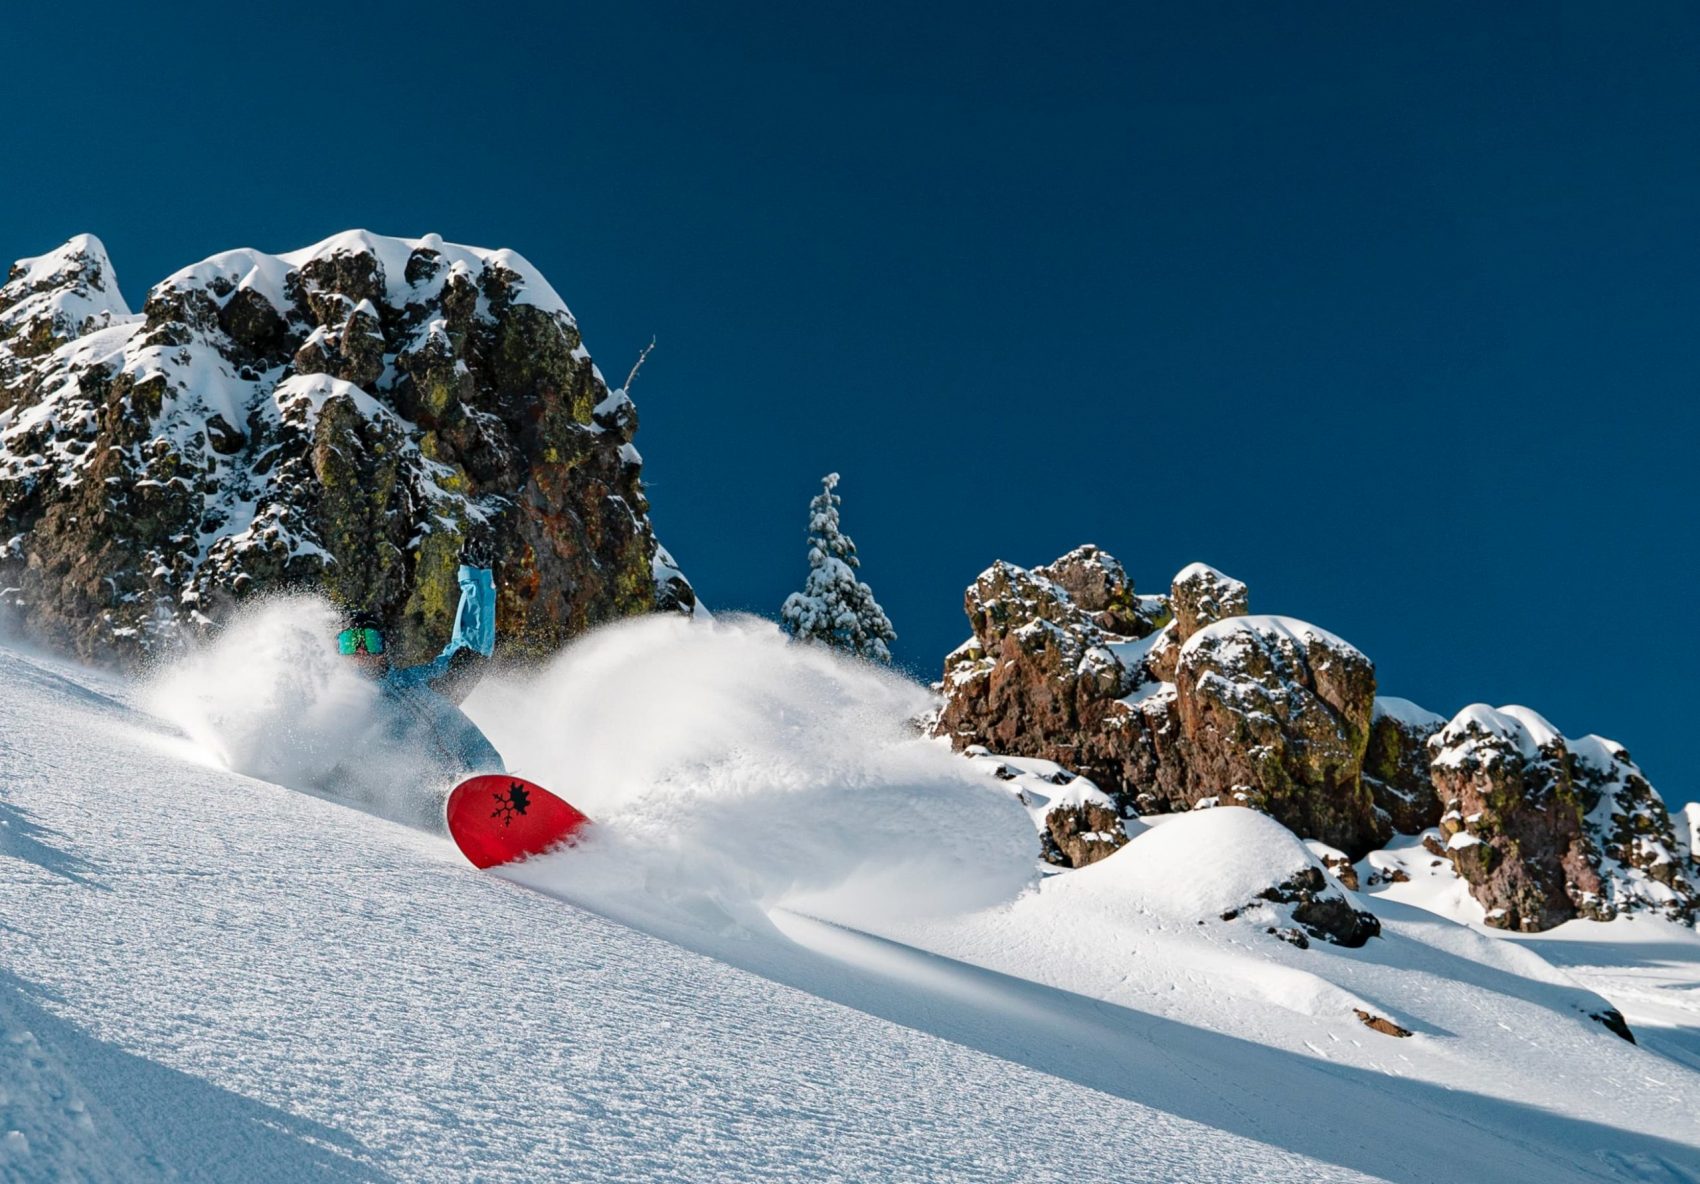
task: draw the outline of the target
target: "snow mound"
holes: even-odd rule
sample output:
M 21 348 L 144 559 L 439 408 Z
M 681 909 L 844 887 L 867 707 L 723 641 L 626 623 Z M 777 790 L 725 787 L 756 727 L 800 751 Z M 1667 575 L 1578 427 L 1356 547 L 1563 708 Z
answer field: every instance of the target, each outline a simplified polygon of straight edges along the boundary
M 709 623 L 656 615 L 605 627 L 585 637 L 531 677 L 485 681 L 465 706 L 517 772 L 559 792 L 598 822 L 590 841 L 569 853 L 532 862 L 521 873 L 528 881 L 578 900 L 711 901 L 743 923 L 758 923 L 761 911 L 783 903 L 838 919 L 859 920 L 892 912 L 951 912 L 1011 900 L 1033 879 L 1036 855 L 1031 824 L 1017 801 L 946 746 L 919 736 L 912 723 L 931 703 L 924 689 L 892 673 L 817 646 L 790 644 L 770 621 L 728 615 Z
M 1259 893 L 1311 867 L 1323 867 L 1304 843 L 1285 827 L 1260 811 L 1235 807 L 1222 807 L 1169 816 L 1139 833 L 1124 848 L 1100 862 L 1045 882 L 1042 892 L 1076 908 L 1088 908 L 1102 913 L 1147 912 L 1187 921 L 1213 918 L 1253 900 Z

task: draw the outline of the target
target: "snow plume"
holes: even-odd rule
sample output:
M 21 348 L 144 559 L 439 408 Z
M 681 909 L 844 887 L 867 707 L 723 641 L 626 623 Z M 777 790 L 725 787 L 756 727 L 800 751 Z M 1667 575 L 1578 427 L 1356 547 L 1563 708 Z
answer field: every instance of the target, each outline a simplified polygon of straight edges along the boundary
M 556 790 L 598 821 L 591 840 L 569 853 L 534 861 L 515 872 L 526 881 L 595 906 L 667 903 L 688 913 L 760 926 L 762 909 L 783 903 L 845 921 L 973 908 L 1015 898 L 1034 875 L 1036 852 L 1031 825 L 1014 799 L 939 742 L 919 738 L 907 722 L 931 703 L 925 689 L 888 672 L 817 646 L 791 645 L 774 625 L 754 617 L 721 617 L 711 624 L 657 615 L 610 626 L 586 636 L 529 679 L 485 681 L 465 706 L 518 773 Z
M 338 655 L 334 641 L 342 619 L 333 607 L 319 598 L 297 596 L 273 598 L 245 611 L 213 642 L 158 670 L 147 687 L 147 703 L 154 713 L 175 723 L 200 747 L 230 770 L 298 789 L 323 789 L 339 780 L 338 767 L 355 753 L 362 769 L 385 765 L 393 786 L 407 777 L 388 762 L 396 755 L 370 751 L 370 735 L 379 719 L 378 689 Z M 373 785 L 359 793 L 381 813 L 396 815 L 383 799 L 390 786 Z

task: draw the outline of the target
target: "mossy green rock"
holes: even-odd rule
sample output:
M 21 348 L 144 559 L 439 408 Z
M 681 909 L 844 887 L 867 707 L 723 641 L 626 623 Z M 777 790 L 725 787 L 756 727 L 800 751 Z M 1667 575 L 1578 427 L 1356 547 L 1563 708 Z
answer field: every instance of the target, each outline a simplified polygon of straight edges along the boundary
M 496 569 L 500 643 L 511 653 L 546 653 L 599 622 L 658 609 L 693 610 L 694 593 L 655 540 L 635 448 L 636 413 L 622 391 L 610 391 L 583 347 L 576 322 L 541 275 L 513 253 L 351 232 L 284 257 L 243 250 L 212 257 L 154 286 L 139 316 L 123 305 L 98 242 L 81 240 L 13 269 L 0 293 L 0 411 L 14 410 L 0 437 L 0 586 L 24 624 L 82 656 L 132 663 L 223 621 L 242 600 L 282 589 L 321 589 L 339 604 L 380 614 L 404 663 L 430 657 L 448 637 L 463 557 Z

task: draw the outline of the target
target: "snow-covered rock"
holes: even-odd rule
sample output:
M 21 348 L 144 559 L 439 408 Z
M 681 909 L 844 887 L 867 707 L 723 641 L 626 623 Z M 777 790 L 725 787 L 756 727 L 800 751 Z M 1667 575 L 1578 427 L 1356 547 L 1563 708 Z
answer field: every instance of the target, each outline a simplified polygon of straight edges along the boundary
M 1487 911 L 1486 923 L 1495 927 L 1531 931 L 1545 929 L 1577 915 L 1605 917 L 1599 878 L 1589 859 L 1589 845 L 1583 832 L 1581 803 L 1570 775 L 1569 755 L 1562 736 L 1540 715 L 1521 707 L 1494 708 L 1475 703 L 1461 710 L 1429 743 L 1432 773 L 1444 810 L 1439 824 L 1448 837 L 1445 852 Z
M 1487 925 L 1538 932 L 1576 916 L 1605 921 L 1623 911 L 1658 911 L 1675 920 L 1692 921 L 1700 895 L 1682 861 L 1680 844 L 1662 800 L 1621 746 L 1595 735 L 1569 740 L 1541 716 L 1525 707 L 1476 704 L 1464 708 L 1429 741 L 1432 776 L 1445 810 L 1439 824 L 1447 837 L 1445 853 L 1486 911 Z
M 1119 562 L 1096 547 L 1084 546 L 1045 566 L 1029 570 L 1001 561 L 984 571 L 965 595 L 965 607 L 975 634 L 947 658 L 940 690 L 945 700 L 932 727 L 960 749 L 980 746 L 1002 754 L 1060 762 L 1114 796 L 1138 775 L 1129 771 L 1128 760 L 1142 761 L 1149 751 L 1127 741 L 1150 731 L 1142 706 L 1124 699 L 1151 683 L 1143 656 L 1168 615 L 1166 598 L 1138 595 Z M 1100 820 L 1080 815 L 1058 823 L 1061 842 L 1051 850 L 1076 853 L 1072 858 L 1105 849 L 1100 845 L 1079 846 L 1072 836 L 1105 833 Z M 1123 794 L 1122 814 L 1132 808 Z
M 510 643 L 545 650 L 594 622 L 663 605 L 688 607 L 695 600 L 672 564 L 661 587 L 633 436 L 637 416 L 623 391 L 610 391 L 583 347 L 574 318 L 546 280 L 518 254 L 352 231 L 283 256 L 243 249 L 212 256 L 155 284 L 139 316 L 128 313 L 100 242 L 88 235 L 13 267 L 0 294 L 0 588 L 36 632 L 82 654 L 133 660 L 225 613 L 232 602 L 281 586 L 321 584 L 338 600 L 385 616 L 404 661 L 434 650 L 448 630 L 456 562 L 465 550 L 501 568 L 501 611 Z
M 77 337 L 130 320 L 132 315 L 119 290 L 104 245 L 94 235 L 82 234 L 46 255 L 18 260 L 10 270 L 4 286 L 0 288 L 0 340 L 7 344 L 0 352 L 0 381 L 9 381 L 8 366 L 18 366 L 12 359 L 32 357 L 55 347 L 62 340 Z
M 1690 802 L 1673 816 L 1675 838 L 1687 859 L 1691 872 L 1700 872 L 1700 802 Z
M 1154 646 L 1150 659 L 1151 671 L 1162 682 L 1175 682 L 1180 647 L 1202 628 L 1229 617 L 1246 615 L 1250 612 L 1248 588 L 1245 584 L 1203 563 L 1192 563 L 1177 573 L 1171 583 L 1170 599 L 1173 606 L 1174 624 Z
M 1584 829 L 1591 846 L 1606 909 L 1614 914 L 1626 911 L 1660 912 L 1672 920 L 1692 921 L 1700 910 L 1700 879 L 1685 858 L 1688 835 L 1678 833 L 1688 820 L 1670 815 L 1661 798 L 1622 746 L 1594 734 L 1567 741 L 1571 759 L 1570 768 L 1584 812 Z
M 1312 625 L 1285 617 L 1250 617 L 1247 586 L 1199 563 L 1177 574 L 1168 601 L 1183 608 L 1169 624 L 1134 593 L 1120 566 L 1095 548 L 1082 548 L 1032 573 L 1003 562 L 986 571 L 967 593 L 966 606 L 975 636 L 947 659 L 937 729 L 959 748 L 978 744 L 998 753 L 1054 760 L 1090 778 L 1117 801 L 1123 814 L 1189 809 L 1205 800 L 1233 801 L 1265 810 L 1306 837 L 1315 837 L 1356 857 L 1384 842 L 1389 831 L 1361 777 L 1375 691 L 1374 665 L 1350 644 Z
M 1183 644 L 1177 665 L 1176 688 L 1183 741 L 1177 788 L 1190 801 L 1214 792 L 1266 811 L 1295 831 L 1357 855 L 1381 845 L 1388 833 L 1360 776 L 1375 695 L 1374 664 L 1351 644 L 1313 625 L 1281 616 L 1232 616 L 1203 627 Z
M 1115 852 L 1128 841 L 1127 824 L 1114 800 L 1090 781 L 1053 762 L 1040 759 L 1000 756 L 974 745 L 963 753 L 974 765 L 1003 783 L 1027 811 L 1041 839 L 1041 858 L 1055 866 L 1077 868 L 1094 863 Z

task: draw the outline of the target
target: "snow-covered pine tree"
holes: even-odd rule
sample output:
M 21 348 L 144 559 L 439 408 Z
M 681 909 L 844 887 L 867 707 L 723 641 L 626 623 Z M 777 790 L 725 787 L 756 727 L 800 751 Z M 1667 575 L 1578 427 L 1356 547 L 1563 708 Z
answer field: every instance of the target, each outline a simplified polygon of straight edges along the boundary
M 897 635 L 869 586 L 857 578 L 856 570 L 860 565 L 853 540 L 840 530 L 838 507 L 842 499 L 833 491 L 841 477 L 833 472 L 823 478 L 823 490 L 810 503 L 809 573 L 803 590 L 789 595 L 780 609 L 784 629 L 796 640 L 823 644 L 884 663 L 892 661 L 888 645 Z

